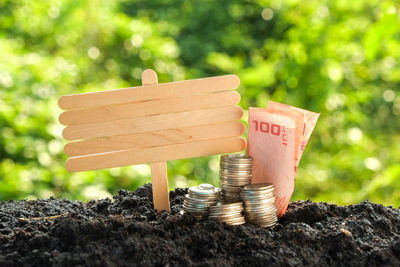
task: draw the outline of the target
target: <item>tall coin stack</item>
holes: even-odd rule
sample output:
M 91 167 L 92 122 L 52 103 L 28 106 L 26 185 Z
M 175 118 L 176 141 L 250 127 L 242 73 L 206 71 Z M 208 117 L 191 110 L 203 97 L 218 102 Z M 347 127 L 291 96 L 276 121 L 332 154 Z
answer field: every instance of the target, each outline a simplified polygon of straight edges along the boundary
M 202 218 L 208 215 L 209 207 L 215 205 L 220 199 L 221 189 L 210 184 L 201 184 L 197 186 L 190 187 L 185 197 L 183 204 L 183 213 L 187 212 L 192 214 L 198 218 Z
M 238 202 L 236 203 L 224 204 L 218 203 L 217 205 L 213 206 L 210 207 L 210 211 L 209 218 L 213 218 L 231 225 L 240 225 L 245 223 L 245 219 L 242 215 L 243 208 L 243 204 L 242 202 Z
M 258 225 L 262 227 L 271 227 L 275 225 L 277 221 L 277 209 L 275 204 L 274 185 L 267 183 L 263 184 L 253 184 L 244 186 L 241 190 L 240 196 L 244 204 L 245 216 L 248 222 Z
M 240 187 L 251 183 L 252 169 L 252 159 L 250 156 L 243 154 L 231 154 L 227 155 L 222 155 L 220 163 L 220 184 L 222 192 L 222 197 L 223 203 L 233 203 L 241 201 L 240 196 Z

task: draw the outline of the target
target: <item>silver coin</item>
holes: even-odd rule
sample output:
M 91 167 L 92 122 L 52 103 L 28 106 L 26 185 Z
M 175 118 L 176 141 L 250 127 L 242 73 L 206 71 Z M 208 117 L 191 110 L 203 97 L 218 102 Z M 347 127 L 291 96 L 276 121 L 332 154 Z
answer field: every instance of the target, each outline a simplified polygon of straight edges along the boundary
M 185 200 L 189 202 L 193 202 L 202 204 L 213 203 L 218 202 L 218 198 L 211 199 L 211 198 L 208 199 L 204 198 L 202 199 L 190 197 L 191 198 L 185 198 Z
M 220 167 L 222 165 L 238 165 L 249 166 L 253 166 L 253 161 L 251 160 L 244 160 L 246 159 L 238 160 L 229 160 L 221 159 L 220 163 Z
M 198 196 L 190 194 L 186 194 L 185 197 L 187 199 L 191 199 L 201 201 L 212 201 L 216 199 L 217 199 L 219 194 L 218 195 L 208 196 Z
M 229 184 L 242 183 L 246 183 L 244 182 L 248 183 L 252 181 L 251 180 L 250 178 L 242 179 L 230 179 L 222 178 L 220 179 L 220 183 L 221 187 L 223 185 L 235 187 L 240 187 L 242 186 L 235 185 L 231 185 Z M 239 192 L 238 192 L 239 194 L 241 193 Z M 248 185 L 247 183 L 246 185 Z
M 220 178 L 220 183 L 223 182 L 233 182 L 250 181 L 251 183 L 251 176 L 235 176 L 221 175 Z
M 275 198 L 275 194 L 272 192 L 262 192 L 258 191 L 254 192 L 245 192 L 241 191 L 239 194 L 244 198 L 258 200 L 269 198 Z
M 238 202 L 241 200 L 239 196 L 228 194 L 224 194 L 223 197 L 223 199 L 237 199 L 237 203 Z
M 227 209 L 219 210 L 210 210 L 210 215 L 219 215 L 223 214 L 221 215 L 228 214 L 241 214 L 243 210 L 240 208 L 225 208 Z
M 240 187 L 246 185 L 252 181 L 250 180 L 227 180 L 223 179 L 225 180 L 220 180 L 221 186 L 227 186 L 236 187 Z M 237 192 L 238 195 L 240 195 L 240 192 Z M 243 184 L 245 185 L 242 185 Z
M 245 223 L 244 219 L 243 221 L 235 222 L 225 222 L 226 224 L 234 226 L 246 224 Z
M 210 218 L 224 219 L 228 219 L 237 218 L 239 216 L 243 216 L 239 213 L 240 214 L 236 213 L 233 213 L 235 214 L 229 214 L 213 215 L 209 215 Z
M 242 208 L 238 207 L 229 207 L 231 208 L 217 209 L 210 209 L 210 214 L 217 214 L 234 213 L 240 213 L 244 210 Z M 228 204 L 223 204 L 226 205 L 232 204 L 230 203 Z
M 242 200 L 255 201 L 259 201 L 269 199 L 275 199 L 275 195 L 273 194 L 257 195 L 247 195 L 240 193 L 239 192 L 240 197 L 244 199 Z
M 243 202 L 251 204 L 256 203 L 261 203 L 259 204 L 267 203 L 271 203 L 275 202 L 275 196 L 266 196 L 260 197 L 254 198 L 256 197 L 250 197 L 246 198 L 239 194 L 239 195 L 243 201 Z M 210 201 L 212 201 L 211 199 Z
M 223 198 L 232 197 L 237 198 L 239 203 L 240 200 L 240 196 L 238 194 L 230 192 L 224 192 L 222 195 Z
M 237 165 L 223 163 L 223 164 L 220 165 L 220 169 L 226 170 L 239 171 L 252 171 L 252 165 L 236 164 Z
M 220 175 L 220 180 L 225 181 L 223 180 L 232 181 L 238 181 L 242 180 L 251 181 L 252 176 L 250 175 L 243 176 L 237 175 Z
M 251 171 L 253 168 L 253 164 L 251 163 L 235 163 L 221 162 L 219 166 L 220 166 L 220 169 L 231 170 L 235 170 L 242 171 L 240 170 L 247 171 Z
M 221 156 L 221 160 L 252 160 L 252 157 L 246 154 L 226 154 Z
M 184 202 L 183 205 L 184 208 L 188 208 L 197 209 L 204 209 L 202 210 L 209 208 L 209 205 L 197 204 L 192 203 Z
M 198 195 L 202 195 L 217 194 L 219 193 L 221 189 L 210 184 L 201 184 L 201 185 L 190 187 L 188 191 L 193 194 Z
M 233 179 L 221 178 L 220 180 L 220 184 L 222 185 L 233 186 L 229 184 L 240 183 L 246 183 L 244 182 L 248 183 L 252 181 L 251 180 L 250 178 L 242 179 Z M 240 186 L 236 186 L 234 187 L 238 187 Z M 238 192 L 239 194 L 241 193 L 239 192 Z M 248 185 L 247 183 L 246 185 Z
M 277 209 L 274 207 L 245 207 L 245 211 L 248 213 L 265 213 L 269 212 L 271 213 L 276 212 Z
M 234 186 L 222 185 L 221 187 L 221 191 L 224 192 L 224 191 L 235 192 L 240 193 L 240 187 Z
M 236 225 L 242 223 L 242 224 L 245 223 L 245 219 L 241 219 L 227 220 L 220 219 L 221 222 L 224 222 L 231 225 L 236 224 Z
M 243 190 L 248 191 L 260 191 L 264 190 L 273 189 L 273 184 L 268 183 L 265 183 L 261 184 L 253 184 L 243 187 Z
M 234 203 L 227 205 L 223 205 L 220 203 L 215 204 L 217 205 L 210 207 L 213 209 L 229 208 L 243 207 L 243 203 L 241 202 L 236 202 L 238 203 Z
M 221 174 L 236 174 L 238 175 L 243 174 L 247 174 L 247 175 L 252 173 L 252 169 L 246 169 L 230 168 L 221 168 L 219 172 Z
M 237 218 L 239 219 L 225 220 L 219 220 L 228 224 L 232 224 L 245 223 L 245 219 L 243 217 L 243 219 L 241 218 Z
M 276 224 L 276 222 L 272 222 L 274 223 L 259 224 L 258 223 L 259 226 L 264 228 L 271 227 L 275 226 Z
M 274 193 L 274 189 L 273 188 L 266 190 L 256 190 L 258 191 L 245 190 L 244 187 L 241 190 L 241 192 L 242 194 L 251 196 L 252 195 L 259 195 L 268 194 L 272 194 Z
M 253 200 L 257 201 L 258 200 L 266 199 L 271 198 L 275 198 L 275 195 L 273 193 L 259 194 L 245 194 L 242 192 L 240 192 L 240 196 L 244 199 Z
M 185 202 L 183 204 L 184 207 L 189 207 L 197 209 L 205 209 L 209 207 L 210 206 L 212 205 L 207 205 L 195 203 Z
M 234 203 L 240 201 L 240 199 L 233 197 L 224 197 L 223 200 L 223 204 L 229 204 Z
M 245 217 L 248 218 L 250 221 L 255 222 L 274 222 L 272 221 L 276 222 L 278 220 L 276 216 L 274 217 L 263 217 L 255 218 L 251 218 Z
M 223 185 L 233 186 L 237 186 L 238 187 L 246 185 L 250 183 L 250 181 L 236 181 L 238 182 L 232 181 L 222 181 L 220 182 L 224 184 Z
M 220 169 L 219 173 L 221 174 L 234 175 L 250 175 L 252 172 L 252 170 L 235 170 L 227 169 L 223 168 L 225 169 Z
M 223 195 L 222 200 L 229 200 L 227 199 L 231 200 L 235 199 L 238 201 L 234 201 L 236 202 L 234 203 L 239 202 L 241 201 L 240 197 L 233 195 Z
M 221 166 L 220 171 L 218 172 L 223 173 L 236 173 L 240 174 L 241 173 L 250 174 L 252 173 L 252 169 L 246 168 L 242 168 L 234 167 L 236 168 L 231 167 L 227 167 Z
M 244 209 L 251 211 L 252 210 L 272 210 L 276 209 L 274 201 L 270 203 L 266 204 L 255 204 L 249 205 L 245 203 Z
M 251 181 L 252 176 L 251 175 L 245 176 L 231 175 L 233 176 L 227 175 L 220 175 L 220 182 L 223 181 L 233 182 L 238 181 Z
M 184 211 L 189 213 L 193 213 L 201 215 L 208 215 L 208 210 L 201 210 L 186 208 L 184 208 Z
M 258 214 L 246 213 L 245 211 L 244 215 L 247 219 L 252 220 L 262 219 L 269 220 L 277 218 L 276 213 L 274 214 Z
M 232 199 L 227 198 L 223 200 L 223 204 L 228 204 L 233 203 L 238 201 L 238 199 L 236 199 L 232 198 Z
M 255 195 L 255 196 L 259 195 L 268 194 L 274 194 L 274 190 L 275 189 L 271 188 L 267 190 L 248 190 L 244 189 L 245 187 L 244 185 L 241 189 L 241 193 L 245 195 L 249 195 L 250 196 Z M 251 185 L 246 185 L 248 186 L 252 185 L 250 184 Z
M 244 213 L 244 216 L 250 220 L 254 220 L 261 219 L 269 220 L 277 218 L 276 212 L 275 214 L 258 214 Z
M 233 182 L 248 181 L 252 182 L 251 181 L 252 176 L 235 176 L 221 175 L 220 178 L 220 182 Z
M 267 199 L 271 199 L 275 198 L 275 195 L 273 193 L 261 194 L 253 195 L 243 194 L 242 192 L 238 194 L 245 199 L 258 201 L 259 200 Z
M 216 209 L 210 210 L 210 214 L 216 215 L 223 214 L 229 214 L 236 213 L 238 214 L 242 212 L 243 210 L 242 208 L 236 207 L 237 208 L 232 207 L 230 208 L 221 209 L 215 210 Z M 229 204 L 224 204 L 227 205 Z
M 223 189 L 222 189 L 221 193 L 222 195 L 227 193 L 230 194 L 234 194 L 240 196 L 240 192 L 237 192 L 241 190 L 237 187 L 239 186 L 231 186 L 227 187 L 227 185 L 221 185 L 221 188 L 225 188 Z
M 239 187 L 245 185 L 249 183 L 249 181 L 236 181 L 238 182 L 232 181 L 222 181 L 220 182 L 224 184 L 222 185 L 234 186 Z M 238 195 L 240 196 L 239 192 Z
M 246 219 L 242 216 L 243 215 L 238 214 L 234 217 L 221 217 L 215 218 L 220 220 L 223 221 L 232 221 L 230 222 L 237 221 L 241 221 Z

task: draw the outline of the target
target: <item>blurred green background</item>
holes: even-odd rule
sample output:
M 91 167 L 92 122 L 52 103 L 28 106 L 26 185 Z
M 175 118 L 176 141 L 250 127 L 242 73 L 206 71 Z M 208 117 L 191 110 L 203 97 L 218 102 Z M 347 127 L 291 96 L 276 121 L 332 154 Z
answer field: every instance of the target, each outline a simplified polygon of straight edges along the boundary
M 64 1 L 0 0 L 0 200 L 46 198 L 52 196 L 84 200 L 110 196 L 122 188 L 132 190 L 144 183 L 150 182 L 150 168 L 146 165 L 70 174 L 65 169 L 64 141 L 61 136 L 63 127 L 56 121 L 61 111 L 57 105 L 58 97 L 65 94 L 104 90 L 140 85 L 141 72 L 147 68 L 154 68 L 159 76 L 159 83 L 233 73 L 240 77 L 241 106 L 246 109 L 250 106 L 265 107 L 268 99 L 319 112 L 321 116 L 300 163 L 293 200 L 306 199 L 343 204 L 356 203 L 365 199 L 397 207 L 400 203 L 400 63 L 400 1 L 370 0 L 249 0 L 245 1 L 231 0 L 166 0 Z M 191 186 L 202 182 L 218 183 L 219 156 L 168 162 L 170 188 Z

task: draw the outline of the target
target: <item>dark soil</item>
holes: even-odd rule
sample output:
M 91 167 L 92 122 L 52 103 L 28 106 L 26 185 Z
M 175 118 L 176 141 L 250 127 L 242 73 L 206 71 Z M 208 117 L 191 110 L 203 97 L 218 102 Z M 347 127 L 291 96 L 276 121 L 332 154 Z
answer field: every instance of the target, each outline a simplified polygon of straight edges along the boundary
M 177 189 L 171 193 L 172 216 L 164 212 L 157 216 L 152 209 L 152 200 L 151 185 L 146 185 L 133 192 L 122 190 L 111 200 L 90 201 L 85 203 L 53 198 L 35 201 L 9 201 L 0 204 L 0 266 L 77 266 L 81 265 L 94 266 L 219 266 L 299 266 L 303 265 L 318 266 L 400 266 L 400 210 L 364 201 L 360 204 L 343 207 L 324 203 L 315 203 L 308 201 L 291 202 L 286 216 L 282 218 L 274 229 L 264 229 L 248 224 L 241 226 L 231 226 L 211 220 L 196 221 L 192 216 L 179 214 L 186 189 Z

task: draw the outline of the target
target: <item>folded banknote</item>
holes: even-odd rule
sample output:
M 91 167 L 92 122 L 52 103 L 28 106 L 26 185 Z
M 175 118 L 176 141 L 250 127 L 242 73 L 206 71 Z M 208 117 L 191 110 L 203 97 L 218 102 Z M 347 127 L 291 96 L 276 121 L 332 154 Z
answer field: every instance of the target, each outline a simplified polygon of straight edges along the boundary
M 286 211 L 289 202 L 294 190 L 294 184 L 298 165 L 304 150 L 318 119 L 320 114 L 275 102 L 269 101 L 266 108 L 249 108 L 248 135 L 248 154 L 253 157 L 253 167 L 252 184 L 263 183 L 273 183 L 275 188 L 276 204 L 278 211 L 278 216 L 282 216 Z

